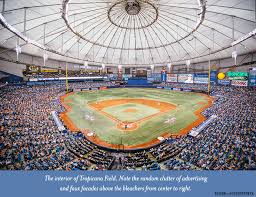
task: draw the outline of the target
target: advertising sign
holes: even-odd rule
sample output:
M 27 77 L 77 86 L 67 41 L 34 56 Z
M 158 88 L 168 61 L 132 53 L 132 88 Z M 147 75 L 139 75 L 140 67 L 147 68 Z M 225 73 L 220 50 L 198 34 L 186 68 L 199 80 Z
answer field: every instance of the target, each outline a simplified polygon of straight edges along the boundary
M 247 72 L 227 72 L 227 76 L 229 80 L 234 80 L 243 81 L 247 81 L 249 76 L 249 73 Z
M 194 83 L 201 84 L 208 84 L 208 74 L 207 73 L 203 73 L 201 74 L 194 74 Z
M 179 74 L 178 77 L 178 82 L 183 83 L 191 83 L 189 84 L 193 83 L 193 76 L 194 78 L 193 74 Z
M 118 79 L 118 75 L 116 74 L 108 74 L 108 76 L 109 80 L 114 81 Z
M 149 77 L 147 78 L 148 82 L 154 82 L 154 78 L 153 77 Z
M 130 74 L 123 74 L 123 80 L 127 81 L 129 81 L 127 80 L 133 76 Z
M 41 67 L 37 66 L 30 65 L 26 65 L 26 72 L 29 73 L 39 73 L 41 71 Z
M 244 81 L 234 80 L 231 82 L 232 87 L 233 86 L 246 87 L 248 86 L 248 81 Z
M 179 88 L 173 88 L 174 91 L 181 91 L 181 89 Z
M 151 77 L 154 78 L 154 82 L 161 82 L 161 73 L 152 73 Z
M 57 73 L 60 72 L 56 69 L 41 69 L 41 72 L 44 73 Z
M 176 74 L 167 74 L 167 80 L 165 81 L 169 82 L 174 83 L 178 82 L 178 75 Z
M 253 69 L 252 68 L 249 74 L 249 85 L 252 86 L 256 86 L 256 68 Z
M 210 75 L 210 79 L 211 83 L 217 83 L 217 71 L 211 71 Z
M 218 84 L 221 85 L 230 85 L 231 81 L 229 80 L 218 80 Z

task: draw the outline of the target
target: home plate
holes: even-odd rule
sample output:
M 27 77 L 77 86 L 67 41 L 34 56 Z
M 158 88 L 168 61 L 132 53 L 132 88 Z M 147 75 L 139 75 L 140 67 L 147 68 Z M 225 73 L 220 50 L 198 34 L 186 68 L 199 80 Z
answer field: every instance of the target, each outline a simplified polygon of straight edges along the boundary
M 164 141 L 166 139 L 163 137 L 158 137 L 157 139 L 160 141 Z

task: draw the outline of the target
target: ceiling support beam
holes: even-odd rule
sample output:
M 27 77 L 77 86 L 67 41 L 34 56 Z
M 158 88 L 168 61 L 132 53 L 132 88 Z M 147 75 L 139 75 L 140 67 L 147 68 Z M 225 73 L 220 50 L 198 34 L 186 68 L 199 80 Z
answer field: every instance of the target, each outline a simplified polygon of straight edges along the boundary
M 4 16 L 5 8 L 5 0 L 2 0 L 2 13 Z
M 24 11 L 24 34 L 26 37 L 26 33 L 27 19 L 27 8 L 25 8 Z
M 46 34 L 46 27 L 47 23 L 44 23 L 43 28 L 43 44 L 45 47 Z

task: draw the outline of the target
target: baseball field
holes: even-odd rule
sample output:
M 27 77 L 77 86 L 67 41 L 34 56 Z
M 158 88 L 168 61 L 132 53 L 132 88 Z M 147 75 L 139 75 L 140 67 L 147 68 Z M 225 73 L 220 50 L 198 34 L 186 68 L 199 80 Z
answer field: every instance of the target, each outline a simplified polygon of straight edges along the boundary
M 141 148 L 156 144 L 164 137 L 183 135 L 187 133 L 194 127 L 202 123 L 206 118 L 200 113 L 212 104 L 212 99 L 206 95 L 202 94 L 186 92 L 182 92 L 159 89 L 145 89 L 135 88 L 129 89 L 123 88 L 114 89 L 87 91 L 72 93 L 64 95 L 61 100 L 67 111 L 62 113 L 61 118 L 69 129 L 73 131 L 82 131 L 91 140 L 100 145 L 114 148 L 118 148 L 121 144 L 125 148 Z

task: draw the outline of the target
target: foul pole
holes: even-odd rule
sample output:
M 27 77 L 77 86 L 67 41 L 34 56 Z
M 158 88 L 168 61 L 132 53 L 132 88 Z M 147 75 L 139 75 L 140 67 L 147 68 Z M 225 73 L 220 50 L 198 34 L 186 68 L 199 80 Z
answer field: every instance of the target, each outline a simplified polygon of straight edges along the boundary
M 66 61 L 66 91 L 68 94 L 69 90 L 68 77 L 68 64 Z
M 210 96 L 211 86 L 211 60 L 210 55 L 211 57 L 211 52 L 209 48 L 209 61 L 208 65 L 209 63 L 208 68 L 208 93 Z

